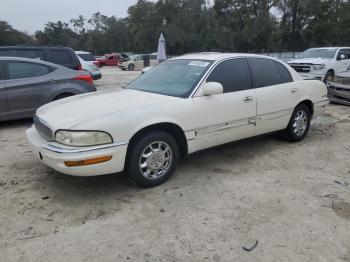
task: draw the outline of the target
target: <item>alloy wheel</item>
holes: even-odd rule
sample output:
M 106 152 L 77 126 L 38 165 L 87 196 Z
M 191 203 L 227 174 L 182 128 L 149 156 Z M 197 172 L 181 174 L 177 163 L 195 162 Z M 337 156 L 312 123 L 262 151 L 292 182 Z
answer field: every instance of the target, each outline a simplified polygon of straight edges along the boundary
M 143 151 L 140 157 L 139 162 L 139 167 L 142 175 L 147 179 L 154 180 L 166 175 L 170 168 L 172 164 L 173 160 L 173 153 L 171 147 L 166 143 L 162 141 L 156 141 L 148 145 Z

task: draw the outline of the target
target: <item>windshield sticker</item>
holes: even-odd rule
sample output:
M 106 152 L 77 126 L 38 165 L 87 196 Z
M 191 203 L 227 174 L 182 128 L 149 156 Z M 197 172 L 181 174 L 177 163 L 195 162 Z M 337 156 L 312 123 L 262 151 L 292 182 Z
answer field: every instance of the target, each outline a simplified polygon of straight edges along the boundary
M 187 65 L 192 66 L 194 66 L 205 67 L 209 65 L 209 62 L 199 61 L 192 61 Z

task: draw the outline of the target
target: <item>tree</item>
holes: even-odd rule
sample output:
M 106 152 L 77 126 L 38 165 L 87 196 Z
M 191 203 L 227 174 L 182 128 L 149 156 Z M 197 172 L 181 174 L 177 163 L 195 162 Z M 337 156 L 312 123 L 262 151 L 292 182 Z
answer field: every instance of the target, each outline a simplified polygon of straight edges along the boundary
M 74 48 L 76 47 L 76 32 L 75 34 L 71 28 L 70 28 L 68 23 L 64 23 L 64 22 L 59 21 L 55 23 L 54 22 L 50 22 L 46 24 L 44 31 L 38 31 L 35 33 L 35 37 L 38 42 L 43 45 L 57 45 L 70 46 Z
M 6 22 L 7 21 L 1 21 L 0 19 L 0 45 L 11 45 L 26 44 L 30 44 L 34 42 L 34 41 L 31 37 L 24 33 L 16 30 L 12 28 L 13 27 Z

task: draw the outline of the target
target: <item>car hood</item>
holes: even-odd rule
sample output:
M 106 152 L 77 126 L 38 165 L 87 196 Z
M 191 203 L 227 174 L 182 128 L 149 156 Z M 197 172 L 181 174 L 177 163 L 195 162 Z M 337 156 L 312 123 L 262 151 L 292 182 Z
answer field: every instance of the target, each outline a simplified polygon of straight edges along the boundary
M 54 131 L 58 129 L 69 129 L 84 122 L 107 115 L 123 111 L 129 112 L 133 110 L 139 110 L 149 106 L 176 101 L 180 98 L 151 93 L 128 89 L 124 89 L 120 91 L 94 93 L 79 95 L 56 101 L 40 107 L 37 111 L 37 116 L 50 127 Z
M 288 64 L 317 64 L 328 63 L 332 61 L 332 59 L 313 58 L 302 58 L 300 59 L 295 59 L 288 61 Z

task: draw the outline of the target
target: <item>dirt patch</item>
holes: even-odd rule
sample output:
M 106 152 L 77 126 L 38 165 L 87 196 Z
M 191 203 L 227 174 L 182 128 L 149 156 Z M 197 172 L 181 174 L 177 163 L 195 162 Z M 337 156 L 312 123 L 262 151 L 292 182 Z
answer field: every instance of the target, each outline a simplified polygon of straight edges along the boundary
M 341 201 L 342 202 L 338 202 L 334 203 L 333 208 L 336 214 L 340 217 L 345 219 L 350 220 L 350 203 L 345 202 Z

